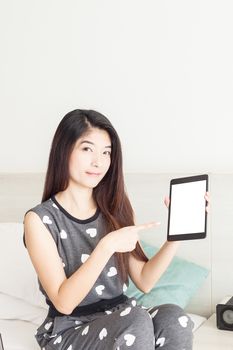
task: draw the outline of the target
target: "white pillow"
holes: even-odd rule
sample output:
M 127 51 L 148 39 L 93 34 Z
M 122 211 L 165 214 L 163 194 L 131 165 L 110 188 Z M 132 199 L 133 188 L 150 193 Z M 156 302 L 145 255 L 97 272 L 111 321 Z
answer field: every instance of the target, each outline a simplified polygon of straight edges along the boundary
M 207 319 L 205 317 L 195 314 L 189 313 L 188 314 L 194 323 L 193 333 L 194 332 L 203 324 L 201 323 L 204 323 Z
M 37 280 L 37 276 L 29 256 L 28 252 L 23 243 L 23 232 L 24 228 L 23 223 L 0 223 L 0 293 L 7 294 L 16 297 L 34 305 L 47 308 L 43 294 L 40 292 Z
M 45 308 L 34 306 L 20 299 L 18 299 L 14 297 L 0 293 L 0 319 L 3 320 L 18 320 L 29 321 L 34 324 L 38 326 L 42 324 L 46 317 L 48 311 Z

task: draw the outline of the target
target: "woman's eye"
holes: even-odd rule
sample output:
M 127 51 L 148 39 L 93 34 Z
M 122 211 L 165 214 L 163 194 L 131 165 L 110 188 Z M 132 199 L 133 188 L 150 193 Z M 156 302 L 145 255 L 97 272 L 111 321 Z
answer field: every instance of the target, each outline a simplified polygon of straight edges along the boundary
M 105 151 L 104 154 L 111 156 L 111 152 L 109 151 Z
M 86 151 L 91 151 L 93 150 L 89 147 L 84 147 L 83 150 Z

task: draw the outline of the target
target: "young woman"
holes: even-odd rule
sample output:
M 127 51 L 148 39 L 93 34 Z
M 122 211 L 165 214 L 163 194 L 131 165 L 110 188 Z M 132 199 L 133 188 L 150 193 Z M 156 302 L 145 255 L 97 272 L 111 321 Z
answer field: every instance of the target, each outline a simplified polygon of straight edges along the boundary
M 166 350 L 192 350 L 192 331 L 193 323 L 180 307 L 170 304 L 152 307 L 148 310 L 138 306 L 136 300 L 124 296 L 129 276 L 140 290 L 146 293 L 151 289 L 170 263 L 177 249 L 178 242 L 166 242 L 155 256 L 148 261 L 139 243 L 139 231 L 156 226 L 157 222 L 135 225 L 133 211 L 124 187 L 121 145 L 117 133 L 108 119 L 98 112 L 91 110 L 74 110 L 63 117 L 55 133 L 51 148 L 42 202 L 27 212 L 24 218 L 24 241 L 37 274 L 40 289 L 45 296 L 49 309 L 47 317 L 37 331 L 35 336 L 41 348 L 46 350 L 129 349 L 148 349 L 162 348 Z

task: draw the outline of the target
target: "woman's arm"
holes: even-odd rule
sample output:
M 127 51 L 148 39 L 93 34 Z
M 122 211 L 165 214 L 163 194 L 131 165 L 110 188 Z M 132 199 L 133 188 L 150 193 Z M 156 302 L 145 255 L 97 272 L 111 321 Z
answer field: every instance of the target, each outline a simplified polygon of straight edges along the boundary
M 130 277 L 136 286 L 144 293 L 148 293 L 154 285 L 159 279 L 166 270 L 173 258 L 176 253 L 181 241 L 166 241 L 160 249 L 157 254 L 152 257 L 148 262 L 144 262 L 136 259 L 132 254 L 130 254 L 129 263 L 129 273 Z M 209 212 L 210 204 L 210 197 L 209 192 L 205 192 L 205 197 L 207 204 L 206 211 Z M 169 198 L 165 196 L 164 202 L 167 207 L 169 206 L 170 202 Z
M 66 276 L 63 268 L 61 259 L 58 253 L 56 245 L 51 235 L 41 221 L 38 215 L 33 212 L 30 212 L 26 214 L 24 222 L 26 246 L 31 259 L 40 281 L 49 298 L 57 310 L 65 314 L 70 314 L 73 310 L 85 297 L 91 289 L 106 264 L 113 253 L 107 246 L 104 240 L 101 240 L 84 264 L 68 278 Z
M 179 241 L 174 242 L 170 242 L 166 241 L 160 249 L 157 254 L 152 257 L 148 262 L 138 261 L 131 253 L 129 260 L 129 271 L 130 277 L 136 286 L 144 293 L 148 293 L 155 284 L 166 270 L 175 255 L 177 250 L 180 243 Z
M 84 299 L 91 289 L 110 258 L 114 252 L 128 252 L 134 250 L 138 239 L 138 231 L 152 227 L 157 223 L 151 223 L 134 226 L 124 227 L 118 230 L 109 233 L 101 239 L 96 247 L 85 262 L 68 278 L 66 277 L 56 245 L 50 233 L 41 221 L 38 215 L 33 212 L 28 212 L 25 217 L 24 223 L 25 227 L 25 238 L 26 244 L 30 257 L 41 283 L 49 298 L 57 310 L 65 314 L 70 314 L 77 305 Z

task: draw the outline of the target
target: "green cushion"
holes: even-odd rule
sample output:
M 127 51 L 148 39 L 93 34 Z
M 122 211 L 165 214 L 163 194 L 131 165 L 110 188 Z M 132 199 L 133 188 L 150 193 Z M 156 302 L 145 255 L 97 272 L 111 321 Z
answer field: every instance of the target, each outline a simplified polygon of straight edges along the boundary
M 148 307 L 169 303 L 172 303 L 178 305 L 183 308 L 187 306 L 190 300 L 195 294 L 206 278 L 209 274 L 209 270 L 197 264 L 175 256 L 165 272 L 149 293 L 145 294 L 139 290 L 130 279 L 129 286 L 125 294 L 130 297 L 134 297 L 138 299 L 138 304 Z M 141 240 L 141 244 L 148 258 L 152 257 L 159 249 L 146 243 Z

